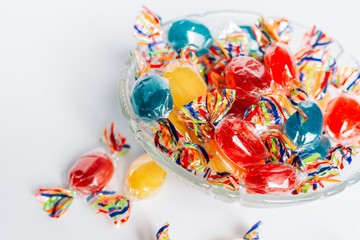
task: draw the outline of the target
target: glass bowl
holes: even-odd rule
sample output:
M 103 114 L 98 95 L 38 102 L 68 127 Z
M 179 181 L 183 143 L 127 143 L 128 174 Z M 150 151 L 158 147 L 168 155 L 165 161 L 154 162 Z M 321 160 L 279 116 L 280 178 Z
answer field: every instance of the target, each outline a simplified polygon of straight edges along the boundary
M 211 194 L 218 199 L 229 202 L 238 202 L 245 206 L 254 207 L 277 207 L 300 204 L 331 196 L 342 191 L 348 186 L 352 185 L 360 180 L 360 165 L 358 160 L 358 156 L 353 159 L 353 163 L 349 166 L 341 170 L 341 175 L 337 178 L 342 182 L 326 184 L 324 188 L 320 188 L 316 191 L 312 191 L 295 195 L 268 195 L 248 194 L 244 192 L 235 192 L 209 183 L 205 180 L 190 173 L 178 165 L 154 146 L 153 141 L 154 133 L 135 116 L 130 104 L 130 96 L 134 80 L 133 64 L 130 58 L 129 58 L 122 69 L 118 89 L 119 99 L 123 115 L 127 120 L 130 128 L 136 139 L 142 146 L 146 152 L 152 156 L 153 160 L 157 162 L 167 173 L 172 175 L 188 185 L 197 189 L 202 192 Z M 201 22 L 208 27 L 211 33 L 214 38 L 219 35 L 224 26 L 229 22 L 233 22 L 239 25 L 253 25 L 261 15 L 256 13 L 233 11 L 219 11 L 198 15 L 189 15 L 185 18 L 196 20 Z M 336 58 L 339 64 L 345 64 L 357 68 L 359 67 L 357 60 L 348 53 L 343 50 L 340 44 L 335 41 L 332 44 L 331 55 Z M 293 29 L 290 47 L 293 53 L 299 49 L 301 41 L 305 32 L 309 32 L 312 27 L 306 27 L 290 21 L 291 26 Z M 163 24 L 163 29 L 166 33 L 172 23 L 170 22 Z

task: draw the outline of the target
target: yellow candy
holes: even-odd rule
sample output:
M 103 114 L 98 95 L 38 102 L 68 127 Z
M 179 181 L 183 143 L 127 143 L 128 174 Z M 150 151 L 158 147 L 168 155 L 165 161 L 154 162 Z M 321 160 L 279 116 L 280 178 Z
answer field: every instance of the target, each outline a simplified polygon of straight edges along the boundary
M 208 165 L 211 169 L 212 170 L 218 172 L 228 172 L 240 179 L 240 180 L 244 178 L 244 176 L 245 170 L 232 162 L 229 158 L 224 155 L 214 140 L 211 140 L 206 146 L 205 148 L 208 154 L 213 156 L 210 160 L 209 164 Z
M 175 107 L 181 109 L 185 105 L 202 95 L 207 94 L 207 87 L 205 82 L 202 77 L 198 72 L 195 65 L 189 62 L 182 60 L 174 60 L 167 65 L 163 76 L 169 80 L 169 84 L 172 94 Z
M 135 160 L 131 165 L 128 171 L 125 183 L 126 188 L 132 198 L 139 199 L 143 199 L 155 195 L 159 189 L 162 185 L 166 176 L 166 172 L 161 169 L 151 158 L 148 154 L 145 154 Z
M 176 110 L 174 109 L 171 113 L 169 117 L 169 119 L 173 124 L 178 131 L 184 136 L 184 141 L 198 144 L 200 143 L 193 130 L 189 128 L 187 124 L 178 117 L 178 110 Z

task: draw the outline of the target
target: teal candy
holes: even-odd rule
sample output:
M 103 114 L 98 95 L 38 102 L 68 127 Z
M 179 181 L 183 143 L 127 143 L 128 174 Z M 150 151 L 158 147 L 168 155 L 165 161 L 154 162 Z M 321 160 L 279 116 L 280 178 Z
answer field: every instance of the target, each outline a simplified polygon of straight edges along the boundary
M 141 80 L 140 79 L 136 82 L 130 99 L 133 110 L 135 114 L 145 121 L 157 120 L 166 117 L 172 111 L 173 105 L 173 100 L 169 86 L 167 80 L 157 75 L 151 75 Z
M 296 146 L 301 147 L 309 147 L 316 146 L 320 141 L 323 123 L 323 116 L 321 111 L 317 104 L 313 102 L 309 101 L 303 101 L 299 103 L 299 105 L 306 115 L 308 119 L 303 123 L 301 123 L 303 118 L 298 112 L 292 115 L 286 122 L 286 134 L 293 142 Z
M 317 146 L 315 146 L 309 149 L 308 151 L 315 152 L 320 154 L 322 158 L 325 158 L 328 154 L 329 150 L 331 149 L 331 145 L 330 141 L 327 137 L 323 136 L 322 136 Z
M 241 28 L 245 30 L 249 33 L 251 40 L 256 41 L 255 35 L 254 34 L 251 28 L 251 26 L 247 26 L 243 25 L 245 26 L 238 26 Z
M 200 23 L 192 20 L 183 19 L 172 23 L 168 33 L 168 40 L 172 48 L 177 51 L 183 48 L 188 45 L 197 47 L 196 55 L 199 56 L 206 54 L 209 50 L 212 43 L 212 38 L 210 32 L 207 27 Z

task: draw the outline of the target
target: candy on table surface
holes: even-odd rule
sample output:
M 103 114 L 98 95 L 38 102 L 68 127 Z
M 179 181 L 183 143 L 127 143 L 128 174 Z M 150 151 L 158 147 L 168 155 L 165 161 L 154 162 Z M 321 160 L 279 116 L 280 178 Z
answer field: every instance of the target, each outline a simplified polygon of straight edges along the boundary
M 160 228 L 156 234 L 156 240 L 170 240 L 169 234 L 168 233 L 169 227 L 169 223 L 164 224 L 161 228 Z
M 36 194 L 40 204 L 43 204 L 43 208 L 46 213 L 50 215 L 49 216 L 54 218 L 58 218 L 64 214 L 68 209 L 71 204 L 72 204 L 75 194 L 72 190 L 64 189 L 39 189 L 39 190 Z
M 98 210 L 97 214 L 107 214 L 113 220 L 116 227 L 119 228 L 128 220 L 130 216 L 131 206 L 131 201 L 127 198 L 121 195 L 116 195 L 115 191 L 101 191 L 96 193 L 95 193 L 88 197 L 87 200 L 91 205 L 92 210 L 93 208 Z
M 121 133 L 116 130 L 115 128 L 115 124 L 112 122 L 109 126 L 105 127 L 103 136 L 100 140 L 101 143 L 106 144 L 106 146 L 110 149 L 112 153 L 114 153 L 118 156 L 122 156 L 124 155 L 129 151 L 130 147 L 126 142 L 126 138 L 122 137 Z
M 259 233 L 258 234 L 259 228 L 262 223 L 263 222 L 259 221 L 255 224 L 254 224 L 244 236 L 243 239 L 246 240 L 260 240 Z
M 204 25 L 196 21 L 187 19 L 184 19 L 173 22 L 169 30 L 168 35 L 168 40 L 171 47 L 176 51 L 184 48 L 195 49 L 196 51 L 196 55 L 199 56 L 206 54 L 209 50 L 212 43 L 212 37 L 208 28 Z
M 157 75 L 149 75 L 142 79 L 138 79 L 135 83 L 134 87 L 132 91 L 130 100 L 134 113 L 144 121 L 148 121 L 155 120 L 166 117 L 170 113 L 173 108 L 173 99 L 167 80 Z
M 355 141 L 359 140 L 360 134 L 360 104 L 356 100 L 345 94 L 341 94 L 340 96 L 333 99 L 329 102 L 326 108 L 325 113 L 325 128 L 327 132 L 331 138 L 344 144 L 350 144 Z
M 212 171 L 220 173 L 223 172 L 227 172 L 231 174 L 241 180 L 244 176 L 245 170 L 237 165 L 232 161 L 223 153 L 214 140 L 212 140 L 208 143 L 204 146 L 204 147 L 209 155 L 211 155 L 210 160 L 208 165 Z
M 217 126 L 215 132 L 215 138 L 218 145 L 222 152 L 237 165 L 243 168 L 247 169 L 257 164 L 265 162 L 266 153 L 266 149 L 264 145 L 258 137 L 253 128 L 249 123 L 241 119 L 241 116 L 236 114 L 230 114 L 225 116 L 221 122 Z
M 201 75 L 199 73 L 195 65 L 190 62 L 182 60 L 172 60 L 165 68 L 164 77 L 169 80 L 169 84 L 173 98 L 175 107 L 176 107 L 180 110 L 184 106 L 198 97 L 207 93 L 207 86 Z
M 306 174 L 294 167 L 289 165 L 279 164 L 264 164 L 262 165 L 258 165 L 251 169 L 246 175 L 244 184 L 246 189 L 248 193 L 262 194 L 281 193 L 289 192 L 293 190 L 302 183 L 305 179 Z
M 291 139 L 293 143 L 299 147 L 309 147 L 316 146 L 320 141 L 323 123 L 323 116 L 321 110 L 316 103 L 309 101 L 303 101 L 299 103 L 299 106 L 307 116 L 307 120 L 305 122 L 302 115 L 297 112 L 290 117 L 286 122 L 286 132 L 287 136 Z
M 101 190 L 106 186 L 113 176 L 114 168 L 113 162 L 107 154 L 99 152 L 95 152 L 83 156 L 79 159 L 75 163 L 70 170 L 69 179 L 69 183 L 72 189 L 85 195 L 90 195 L 95 193 Z
M 281 86 L 287 87 L 293 82 L 298 80 L 298 73 L 295 62 L 294 57 L 290 51 L 287 45 L 281 42 L 277 42 L 268 47 L 265 52 L 264 61 L 266 66 L 269 71 L 271 76 L 275 83 L 279 84 Z
M 155 163 L 148 154 L 145 154 L 136 159 L 131 165 L 128 170 L 126 178 L 125 185 L 128 193 L 130 194 L 131 198 L 138 199 L 142 199 L 150 197 L 157 193 L 164 181 L 166 176 L 166 172 Z

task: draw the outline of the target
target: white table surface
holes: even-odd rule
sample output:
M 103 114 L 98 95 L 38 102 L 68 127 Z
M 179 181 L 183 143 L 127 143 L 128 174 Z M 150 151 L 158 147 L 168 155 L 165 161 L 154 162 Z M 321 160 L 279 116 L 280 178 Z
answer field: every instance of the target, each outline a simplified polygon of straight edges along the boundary
M 103 216 L 96 215 L 82 199 L 76 199 L 68 212 L 60 219 L 52 219 L 45 215 L 34 196 L 38 188 L 65 186 L 68 169 L 81 154 L 98 146 L 98 140 L 106 123 L 114 121 L 132 146 L 131 153 L 123 160 L 130 162 L 144 152 L 133 138 L 120 111 L 116 89 L 120 70 L 128 56 L 130 48 L 135 46 L 132 34 L 134 19 L 143 3 L 167 20 L 192 13 L 229 9 L 261 12 L 267 15 L 286 16 L 291 19 L 309 25 L 315 23 L 342 43 L 345 48 L 360 59 L 358 1 L 279 1 L 204 0 L 160 1 L 132 1 L 56 0 L 10 1 L 2 0 L 0 4 L 0 159 L 0 239 L 84 239 L 89 240 L 108 239 L 155 239 L 155 233 L 166 220 L 171 224 L 170 231 L 172 240 L 196 239 L 215 240 L 226 240 L 241 236 L 258 220 L 264 221 L 260 231 L 262 240 L 345 239 L 360 239 L 360 230 L 358 218 L 360 214 L 360 183 L 333 197 L 300 206 L 272 209 L 254 209 L 243 207 L 235 203 L 229 204 L 197 192 L 170 176 L 157 196 L 150 200 L 139 202 L 135 205 L 128 223 L 118 230 Z

